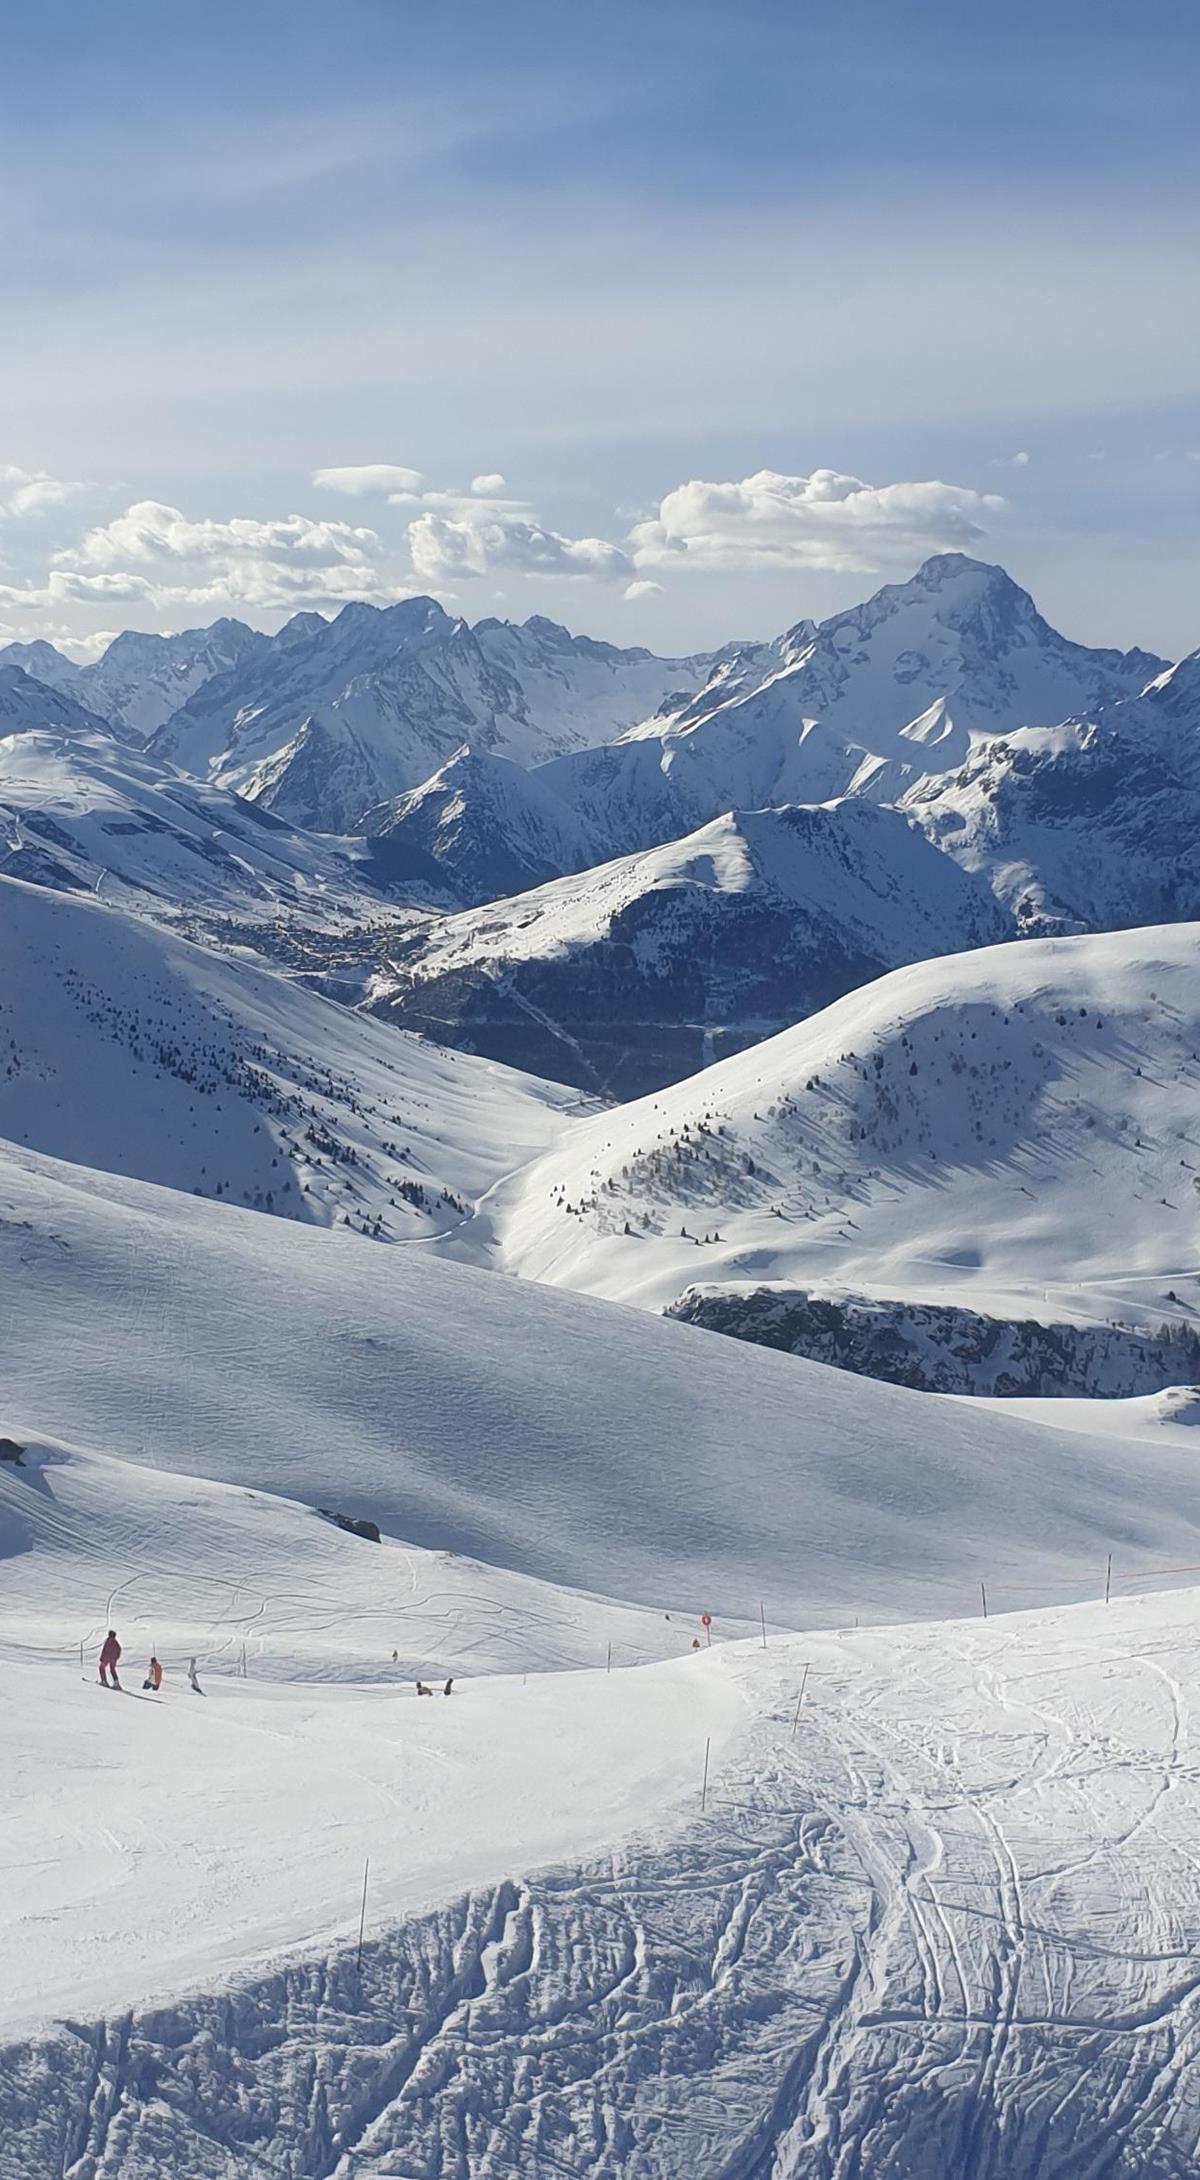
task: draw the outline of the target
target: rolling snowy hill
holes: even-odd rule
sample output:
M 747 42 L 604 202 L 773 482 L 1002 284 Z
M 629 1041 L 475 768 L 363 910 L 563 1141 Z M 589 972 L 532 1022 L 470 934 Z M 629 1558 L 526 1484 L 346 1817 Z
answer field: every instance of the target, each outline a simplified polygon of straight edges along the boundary
M 311 1223 L 338 1223 L 383 1240 L 428 1235 L 459 1221 L 475 1198 L 518 1163 L 549 1144 L 571 1100 L 568 1093 L 385 1029 L 276 974 L 219 957 L 101 904 L 0 878 L 0 1137 L 82 1165 Z
M 401 934 L 370 994 L 376 1012 L 427 1035 L 608 1095 L 630 1096 L 693 1072 L 711 1057 L 752 1043 L 896 964 L 956 946 L 983 945 L 1008 936 L 1009 923 L 984 888 L 967 879 L 898 813 L 848 801 L 821 807 L 733 813 L 682 840 Z
M 764 1603 L 769 1620 L 798 1627 L 971 1612 L 981 1578 L 1015 1585 L 1027 1601 L 1094 1595 L 1104 1553 L 1116 1539 L 1139 1566 L 1200 1561 L 1193 1455 L 1169 1433 L 1131 1460 L 1119 1437 L 1052 1429 L 977 1403 L 943 1401 L 708 1335 L 642 1312 L 440 1261 L 428 1247 L 368 1248 L 357 1237 L 264 1217 L 13 1148 L 2 1153 L 0 1255 L 7 1329 L 4 1431 L 370 1518 L 400 1541 L 662 1611 L 709 1612 L 744 1626 Z
M 1142 1338 L 1171 1322 L 1175 1375 L 1197 1375 L 1200 1213 L 1200 929 L 1192 925 L 994 948 L 898 970 L 797 1027 L 662 1093 L 577 1125 L 561 1146 L 488 1200 L 485 1224 L 503 1262 L 526 1275 L 663 1308 L 687 1296 L 699 1321 L 779 1338 L 779 1312 L 816 1299 L 834 1306 L 795 1318 L 796 1346 L 854 1368 L 890 1363 L 887 1373 L 964 1390 L 961 1375 L 938 1376 L 927 1351 L 962 1344 L 957 1365 L 1008 1371 L 1014 1320 L 1059 1328 L 1059 1348 L 1031 1356 L 1030 1376 L 995 1385 L 966 1371 L 977 1390 L 1039 1390 L 1043 1370 L 1065 1391 L 1078 1390 L 1079 1366 L 1108 1391 L 1151 1391 L 1161 1355 L 1130 1381 L 1136 1355 L 1112 1330 L 1120 1323 Z M 1072 1364 L 1070 1334 L 1081 1327 L 1099 1342 Z M 872 1304 L 856 1328 L 845 1311 Z

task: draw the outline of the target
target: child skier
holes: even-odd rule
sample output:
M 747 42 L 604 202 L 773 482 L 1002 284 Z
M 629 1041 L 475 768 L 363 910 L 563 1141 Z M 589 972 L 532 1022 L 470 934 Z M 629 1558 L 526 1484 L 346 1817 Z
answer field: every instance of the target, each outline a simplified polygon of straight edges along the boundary
M 114 1630 L 109 1629 L 99 1657 L 99 1678 L 102 1685 L 110 1685 L 108 1675 L 111 1671 L 111 1685 L 116 1688 L 120 1688 L 117 1666 L 122 1653 L 120 1643 Z
M 143 1689 L 158 1692 L 161 1688 L 163 1669 L 156 1656 L 152 1654 L 149 1664 L 146 1678 L 143 1684 Z

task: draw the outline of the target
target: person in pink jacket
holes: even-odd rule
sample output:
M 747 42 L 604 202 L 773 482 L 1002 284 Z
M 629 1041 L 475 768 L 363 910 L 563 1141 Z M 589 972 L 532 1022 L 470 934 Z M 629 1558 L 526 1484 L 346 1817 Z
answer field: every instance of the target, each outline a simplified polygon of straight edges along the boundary
M 114 1630 L 109 1629 L 99 1657 L 99 1677 L 102 1685 L 109 1685 L 108 1675 L 111 1671 L 111 1685 L 117 1688 L 121 1687 L 116 1670 L 121 1654 L 121 1646 Z

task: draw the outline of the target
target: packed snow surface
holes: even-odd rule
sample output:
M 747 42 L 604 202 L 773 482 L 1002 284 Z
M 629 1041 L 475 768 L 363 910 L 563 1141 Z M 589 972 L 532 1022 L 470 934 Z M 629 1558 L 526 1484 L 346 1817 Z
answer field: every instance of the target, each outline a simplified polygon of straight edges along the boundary
M 56 2001 L 55 1968 L 73 1978 L 72 2027 L 11 2047 L 0 2070 L 4 2180 L 73 2173 L 103 2180 L 242 2180 L 243 2175 L 354 2180 L 421 2172 L 463 2180 L 541 2180 L 549 2172 L 675 2180 L 683 2173 L 807 2180 L 860 2171 L 875 2180 L 1184 2180 L 1200 2151 L 1196 1986 L 1195 1592 L 975 1622 L 743 1644 L 663 1667 L 529 1683 L 477 1683 L 448 1701 L 213 1682 L 203 1702 L 171 1684 L 154 1705 L 70 1683 L 66 1667 L 6 1669 L 0 1698 L 53 1792 L 13 1825 L 23 1879 L 0 1909 L 21 1963 L 34 1925 L 38 2000 Z M 105 1986 L 105 1931 L 127 1949 L 132 1918 L 159 1946 L 128 1997 L 95 2021 L 85 1999 Z M 588 1836 L 587 1793 L 620 1842 L 537 1873 L 508 1859 L 539 1840 Z M 256 1966 L 249 1956 L 277 1907 L 308 1944 Z M 225 1972 L 213 1997 L 167 1995 L 204 1962 Z M 355 1960 L 364 1848 L 372 1853 L 365 1954 Z M 424 1894 L 427 1911 L 389 1926 L 379 1910 Z M 711 1744 L 705 1809 L 694 1761 L 699 1730 Z M 280 1863 L 299 1880 L 283 1904 Z

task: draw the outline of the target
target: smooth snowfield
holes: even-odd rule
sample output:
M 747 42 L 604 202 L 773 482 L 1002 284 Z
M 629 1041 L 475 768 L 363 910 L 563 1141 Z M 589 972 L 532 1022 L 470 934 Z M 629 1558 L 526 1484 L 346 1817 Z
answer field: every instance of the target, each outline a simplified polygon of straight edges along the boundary
M 1185 2180 L 1200 2151 L 1196 1933 L 1200 1890 L 1194 1846 L 1200 1810 L 1193 1724 L 1200 1695 L 1195 1592 L 1010 1618 L 733 1646 L 671 1669 L 694 1705 L 744 1703 L 744 1725 L 718 1751 L 703 1816 L 697 1791 L 603 1857 L 481 1881 L 396 1928 L 373 1927 L 357 1974 L 355 1857 L 334 1834 L 346 1881 L 339 1939 L 181 2004 L 131 2005 L 7 2053 L 0 2074 L 4 2180 L 181 2180 L 365 2180 L 418 2172 L 449 2180 L 543 2180 L 551 2172 L 611 2180 L 844 2180 Z M 327 1691 L 322 1699 L 220 1685 L 200 1720 L 179 1697 L 159 1711 L 39 1671 L 4 1674 L 2 1697 L 43 1747 L 59 1723 L 95 1742 L 91 1799 L 77 1811 L 85 1842 L 71 1842 L 76 1930 L 111 1911 L 118 1870 L 131 1912 L 156 1910 L 156 1865 L 187 1864 L 188 1798 L 155 1785 L 166 1752 L 236 1767 L 240 1751 L 288 1715 L 297 1738 L 271 1754 L 283 1767 L 307 1745 L 304 1717 L 353 1746 L 347 1801 L 398 1790 L 398 1808 L 364 1818 L 387 1835 L 371 1880 L 386 1889 L 425 1834 L 405 1792 L 443 1757 L 465 1792 L 474 1767 L 508 1764 L 493 1728 L 560 1687 L 476 1686 L 460 1708 Z M 257 1854 L 274 1888 L 262 1829 L 279 1814 L 254 1794 L 196 1842 L 198 1919 L 165 1939 L 202 1948 L 225 1923 L 218 1841 L 235 1857 L 234 1883 Z M 660 1667 L 603 1678 L 574 1676 L 561 1764 L 590 1729 L 640 1735 L 639 1712 L 656 1710 Z M 105 1797 L 115 1797 L 128 1834 L 119 1848 L 103 1839 Z M 316 1746 L 313 1831 L 323 1828 L 324 1756 Z M 146 1767 L 148 1798 L 130 1806 L 128 1772 Z M 28 1873 L 43 1899 L 55 1889 L 54 1862 Z
M 1020 1603 L 1095 1595 L 1109 1548 L 1145 1564 L 1200 1563 L 1200 1513 L 1190 1452 L 1052 1430 L 971 1404 L 905 1392 L 595 1301 L 435 1261 L 426 1246 L 390 1249 L 12 1152 L 0 1162 L 0 1322 L 9 1431 L 270 1492 L 375 1520 L 393 1536 L 594 1593 L 656 1607 L 752 1619 L 761 1600 L 769 1618 L 794 1626 L 969 1612 L 983 1578 Z
M 987 948 L 897 970 L 777 1037 L 652 1096 L 576 1125 L 558 1147 L 488 1200 L 484 1229 L 503 1263 L 524 1275 L 661 1308 L 691 1285 L 778 1282 L 830 1292 L 961 1304 L 990 1313 L 1151 1324 L 1200 1306 L 1200 930 L 1194 924 Z

